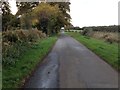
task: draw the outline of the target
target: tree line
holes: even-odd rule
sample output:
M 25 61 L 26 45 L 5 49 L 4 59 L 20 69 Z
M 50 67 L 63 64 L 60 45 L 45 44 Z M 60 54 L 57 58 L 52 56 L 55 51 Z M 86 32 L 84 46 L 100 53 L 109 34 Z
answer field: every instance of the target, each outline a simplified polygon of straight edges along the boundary
M 76 27 L 72 26 L 68 29 L 73 30 L 90 30 L 95 31 L 108 32 L 120 32 L 120 25 L 113 25 L 109 26 L 94 26 L 84 27 L 80 28 L 79 26 Z
M 2 3 L 2 31 L 13 30 L 13 28 L 16 28 L 26 30 L 30 30 L 34 28 L 38 28 L 36 29 L 41 30 L 45 33 L 49 35 L 53 34 L 58 33 L 61 27 L 65 27 L 66 29 L 70 24 L 71 26 L 70 20 L 71 18 L 69 14 L 67 13 L 70 12 L 70 2 L 51 2 L 47 3 L 31 2 L 16 2 L 18 8 L 18 12 L 14 15 L 12 15 L 12 12 L 11 14 L 9 3 L 7 2 L 0 2 L 1 3 Z
M 120 26 L 118 25 L 113 25 L 109 26 L 100 26 L 88 27 L 84 27 L 81 29 L 85 30 L 84 29 L 90 30 L 88 29 L 95 31 L 108 32 L 120 32 Z

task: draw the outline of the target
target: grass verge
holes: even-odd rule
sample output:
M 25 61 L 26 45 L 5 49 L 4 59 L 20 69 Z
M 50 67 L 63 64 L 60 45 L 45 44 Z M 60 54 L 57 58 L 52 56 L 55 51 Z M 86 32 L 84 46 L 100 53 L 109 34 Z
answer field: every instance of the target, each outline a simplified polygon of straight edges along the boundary
M 3 75 L 2 79 L 3 83 L 2 87 L 5 88 L 18 88 L 25 82 L 25 78 L 28 77 L 42 59 L 49 51 L 54 44 L 57 39 L 57 37 L 53 36 L 55 37 L 52 37 L 46 38 L 33 45 L 32 48 L 31 48 L 24 53 L 14 65 L 6 67 L 3 68 L 2 77 Z
M 115 43 L 111 44 L 108 43 L 102 40 L 100 40 L 93 38 L 81 35 L 79 33 L 71 32 L 67 32 L 67 34 L 74 38 L 83 44 L 88 48 L 94 52 L 107 62 L 117 70 L 120 70 L 120 67 L 117 66 L 119 66 L 118 53 L 118 44 Z

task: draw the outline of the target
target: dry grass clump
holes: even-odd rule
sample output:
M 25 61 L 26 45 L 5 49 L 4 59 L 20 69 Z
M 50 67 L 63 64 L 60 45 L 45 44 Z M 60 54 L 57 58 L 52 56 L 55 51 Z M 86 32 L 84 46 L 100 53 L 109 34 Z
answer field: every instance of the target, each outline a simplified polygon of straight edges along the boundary
M 2 33 L 2 38 L 3 42 L 7 42 L 5 43 L 9 42 L 7 43 L 12 42 L 16 42 L 18 39 L 17 33 L 16 35 L 15 32 L 11 31 L 7 31 Z
M 25 30 L 17 30 L 15 31 L 16 35 L 18 36 L 19 40 L 22 40 L 22 41 L 27 41 L 27 36 L 26 33 L 25 33 L 26 31 Z M 27 32 L 28 32 L 28 31 Z
M 116 42 L 119 43 L 120 42 L 119 37 L 119 33 L 115 32 L 104 32 L 96 31 L 98 32 L 94 31 L 94 34 L 91 36 L 98 39 L 102 39 L 110 43 Z
M 43 31 L 34 30 L 30 30 L 27 35 L 28 39 L 28 41 L 36 41 L 36 40 L 41 38 L 45 38 L 47 36 L 43 33 L 41 32 Z
M 115 43 L 119 43 L 120 42 L 119 37 L 119 33 L 117 32 L 109 32 L 105 31 L 107 32 L 99 31 L 93 31 L 92 28 L 86 28 L 81 32 L 79 32 L 83 35 L 88 36 L 99 39 L 102 39 L 110 43 L 117 42 Z
M 41 32 L 43 31 L 35 30 L 16 30 L 14 31 L 9 31 L 3 32 L 3 42 L 12 42 L 21 41 L 25 41 L 32 42 L 42 38 L 45 38 L 47 36 L 43 33 Z

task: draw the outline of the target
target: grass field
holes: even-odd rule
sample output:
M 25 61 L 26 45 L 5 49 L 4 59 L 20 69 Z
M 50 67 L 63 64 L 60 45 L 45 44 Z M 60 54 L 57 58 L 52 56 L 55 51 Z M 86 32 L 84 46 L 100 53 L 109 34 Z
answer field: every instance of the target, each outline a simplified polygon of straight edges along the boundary
M 68 34 L 83 44 L 88 48 L 90 49 L 103 59 L 116 69 L 118 70 L 118 44 L 116 43 L 110 44 L 102 40 L 100 40 L 92 38 L 85 36 L 80 35 L 80 33 L 71 32 L 67 32 L 67 34 Z M 120 71 L 120 68 L 119 69 Z
M 6 88 L 18 88 L 25 82 L 25 78 L 28 77 L 38 64 L 42 59 L 49 51 L 57 39 L 57 37 L 53 36 L 55 37 L 52 37 L 46 38 L 36 44 L 26 52 L 23 54 L 15 64 L 15 65 L 8 67 L 3 68 L 3 78 L 2 76 L 3 80 L 3 86 L 1 87 Z

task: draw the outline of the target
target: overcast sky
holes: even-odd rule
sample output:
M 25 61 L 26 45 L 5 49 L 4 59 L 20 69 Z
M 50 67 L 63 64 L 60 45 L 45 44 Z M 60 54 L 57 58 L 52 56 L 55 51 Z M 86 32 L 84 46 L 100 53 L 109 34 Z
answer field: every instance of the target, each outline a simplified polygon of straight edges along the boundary
M 95 26 L 110 25 L 118 25 L 118 1 L 120 0 L 69 0 L 71 1 L 71 5 L 70 7 L 71 11 L 72 23 L 75 26 L 81 26 L 79 27 L 88 26 Z
M 8 0 L 10 4 L 11 10 L 13 14 L 16 14 L 17 10 L 16 3 L 15 1 L 17 0 Z
M 81 26 L 79 27 L 88 26 L 96 26 L 111 25 L 117 25 L 118 23 L 118 1 L 120 0 L 70 0 L 71 4 L 70 6 L 71 12 L 70 12 L 72 19 L 71 21 L 74 26 Z M 11 7 L 12 5 L 11 9 L 13 13 L 14 14 L 15 14 L 17 10 L 16 5 L 14 1 L 15 0 L 9 0 L 10 2 Z

